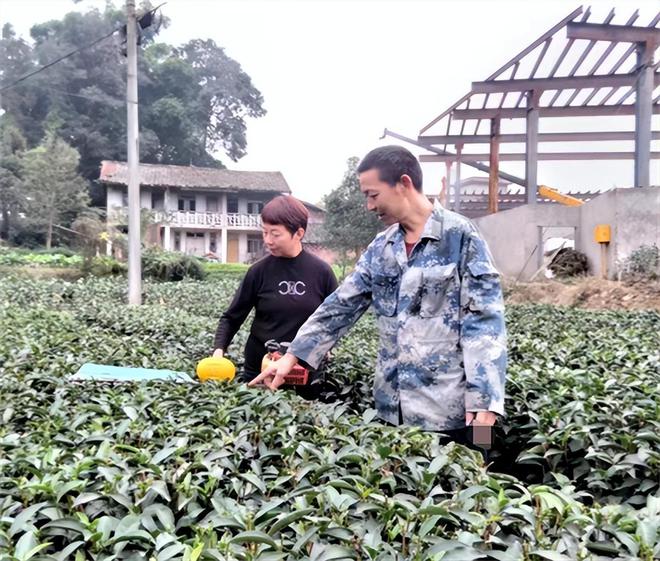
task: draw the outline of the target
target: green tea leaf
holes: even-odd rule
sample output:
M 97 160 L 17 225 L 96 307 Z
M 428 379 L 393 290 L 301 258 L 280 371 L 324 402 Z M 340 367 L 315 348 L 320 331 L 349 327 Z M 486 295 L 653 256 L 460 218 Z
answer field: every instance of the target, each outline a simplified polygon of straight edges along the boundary
M 238 534 L 232 538 L 231 538 L 230 542 L 233 543 L 243 544 L 244 543 L 254 543 L 265 544 L 277 549 L 277 545 L 273 538 L 267 534 L 263 532 L 257 531 L 246 531 Z

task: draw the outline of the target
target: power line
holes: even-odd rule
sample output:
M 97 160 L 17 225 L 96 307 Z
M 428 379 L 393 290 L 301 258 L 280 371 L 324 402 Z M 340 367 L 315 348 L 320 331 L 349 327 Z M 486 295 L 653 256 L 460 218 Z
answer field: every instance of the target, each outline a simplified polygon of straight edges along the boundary
M 123 32 L 125 36 L 125 25 L 116 29 L 84 46 L 78 48 L 39 68 L 25 75 L 11 83 L 0 88 L 0 94 L 14 87 L 20 83 L 37 74 L 70 57 L 82 51 L 92 47 L 115 34 L 117 32 Z M 153 14 L 166 3 L 163 3 L 142 15 L 138 20 L 141 28 L 144 29 L 152 25 Z
M 1 88 L 0 89 L 0 94 L 14 87 L 20 83 L 37 74 L 70 57 L 84 50 L 92 47 L 116 33 L 116 29 L 109 33 L 84 46 L 80 47 L 37 69 L 19 78 L 10 84 Z
M 38 89 L 43 90 L 47 90 L 50 92 L 58 93 L 63 95 L 75 97 L 97 102 L 103 104 L 110 106 L 122 106 L 125 102 L 124 100 L 109 96 L 105 98 L 91 96 L 69 92 L 62 90 L 45 86 L 32 86 Z

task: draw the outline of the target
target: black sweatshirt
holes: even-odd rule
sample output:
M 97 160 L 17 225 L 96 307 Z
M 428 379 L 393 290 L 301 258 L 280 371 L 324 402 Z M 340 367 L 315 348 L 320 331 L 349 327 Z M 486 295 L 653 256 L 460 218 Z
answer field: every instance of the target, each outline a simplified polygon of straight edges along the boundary
M 292 342 L 299 329 L 320 304 L 337 288 L 337 282 L 331 267 L 319 258 L 303 250 L 296 258 L 266 256 L 249 268 L 229 307 L 221 316 L 215 336 L 214 348 L 226 350 L 233 338 L 252 309 L 255 308 L 255 314 L 245 352 L 245 373 L 255 374 L 260 371 L 262 358 L 266 351 L 264 345 L 270 338 L 282 342 Z

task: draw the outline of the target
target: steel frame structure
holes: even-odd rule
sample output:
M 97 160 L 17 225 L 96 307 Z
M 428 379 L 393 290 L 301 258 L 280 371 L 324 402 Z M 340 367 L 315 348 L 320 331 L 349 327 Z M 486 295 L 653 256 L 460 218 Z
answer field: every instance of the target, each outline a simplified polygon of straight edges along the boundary
M 621 25 L 612 24 L 615 14 L 612 9 L 602 23 L 590 23 L 591 10 L 578 7 L 483 81 L 472 82 L 472 90 L 421 129 L 416 141 L 386 130 L 385 134 L 424 148 L 432 154 L 420 156 L 421 161 L 445 162 L 449 170 L 452 163 L 463 163 L 489 173 L 489 212 L 497 212 L 499 178 L 524 186 L 527 204 L 536 204 L 538 197 L 537 167 L 540 160 L 634 160 L 634 184 L 640 188 L 650 184 L 650 160 L 660 158 L 660 152 L 651 152 L 651 141 L 660 139 L 660 131 L 652 131 L 652 115 L 660 113 L 660 91 L 660 62 L 653 59 L 660 46 L 660 12 L 645 26 L 633 26 L 639 17 L 637 10 Z M 558 117 L 600 117 L 622 115 L 635 116 L 634 131 L 539 132 L 539 119 Z M 634 152 L 610 151 L 539 152 L 539 142 L 634 141 Z M 525 161 L 525 177 L 521 178 L 499 171 L 499 161 Z M 501 122 L 505 119 L 525 119 L 525 134 L 501 134 Z M 563 47 L 559 56 L 545 63 L 550 68 L 540 72 L 541 66 L 553 41 Z M 499 146 L 508 143 L 525 143 L 525 152 L 499 154 Z M 471 153 L 464 151 L 465 145 L 488 145 L 488 152 Z M 603 51 L 595 62 L 588 65 L 586 61 L 597 43 Z M 455 184 L 454 200 L 455 210 L 460 210 L 459 179 Z M 574 63 L 559 71 L 569 52 Z M 615 52 L 620 44 L 626 46 L 624 54 Z M 521 67 L 531 68 L 523 76 L 519 75 Z M 453 144 L 454 152 L 446 149 Z

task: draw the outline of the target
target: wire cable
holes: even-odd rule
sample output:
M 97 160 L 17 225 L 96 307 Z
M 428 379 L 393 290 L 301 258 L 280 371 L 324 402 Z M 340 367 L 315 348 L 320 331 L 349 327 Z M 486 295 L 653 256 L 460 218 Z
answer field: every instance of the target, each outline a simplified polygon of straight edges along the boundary
M 0 88 L 0 94 L 14 87 L 20 83 L 37 74 L 70 57 L 84 50 L 92 47 L 113 35 L 118 30 L 114 30 L 109 33 L 84 46 L 80 47 L 29 73 L 9 84 Z
M 122 28 L 118 29 L 115 29 L 103 36 L 95 40 L 88 44 L 78 48 L 35 70 L 19 78 L 13 82 L 5 86 L 0 87 L 0 94 L 14 87 L 20 83 L 62 61 L 82 51 L 90 48 L 94 46 L 118 32 L 121 32 Z M 151 26 L 152 22 L 151 18 L 156 11 L 165 4 L 165 2 L 140 16 L 138 22 L 143 29 Z M 146 24 L 142 27 L 143 20 Z M 125 28 L 125 25 L 121 27 Z

